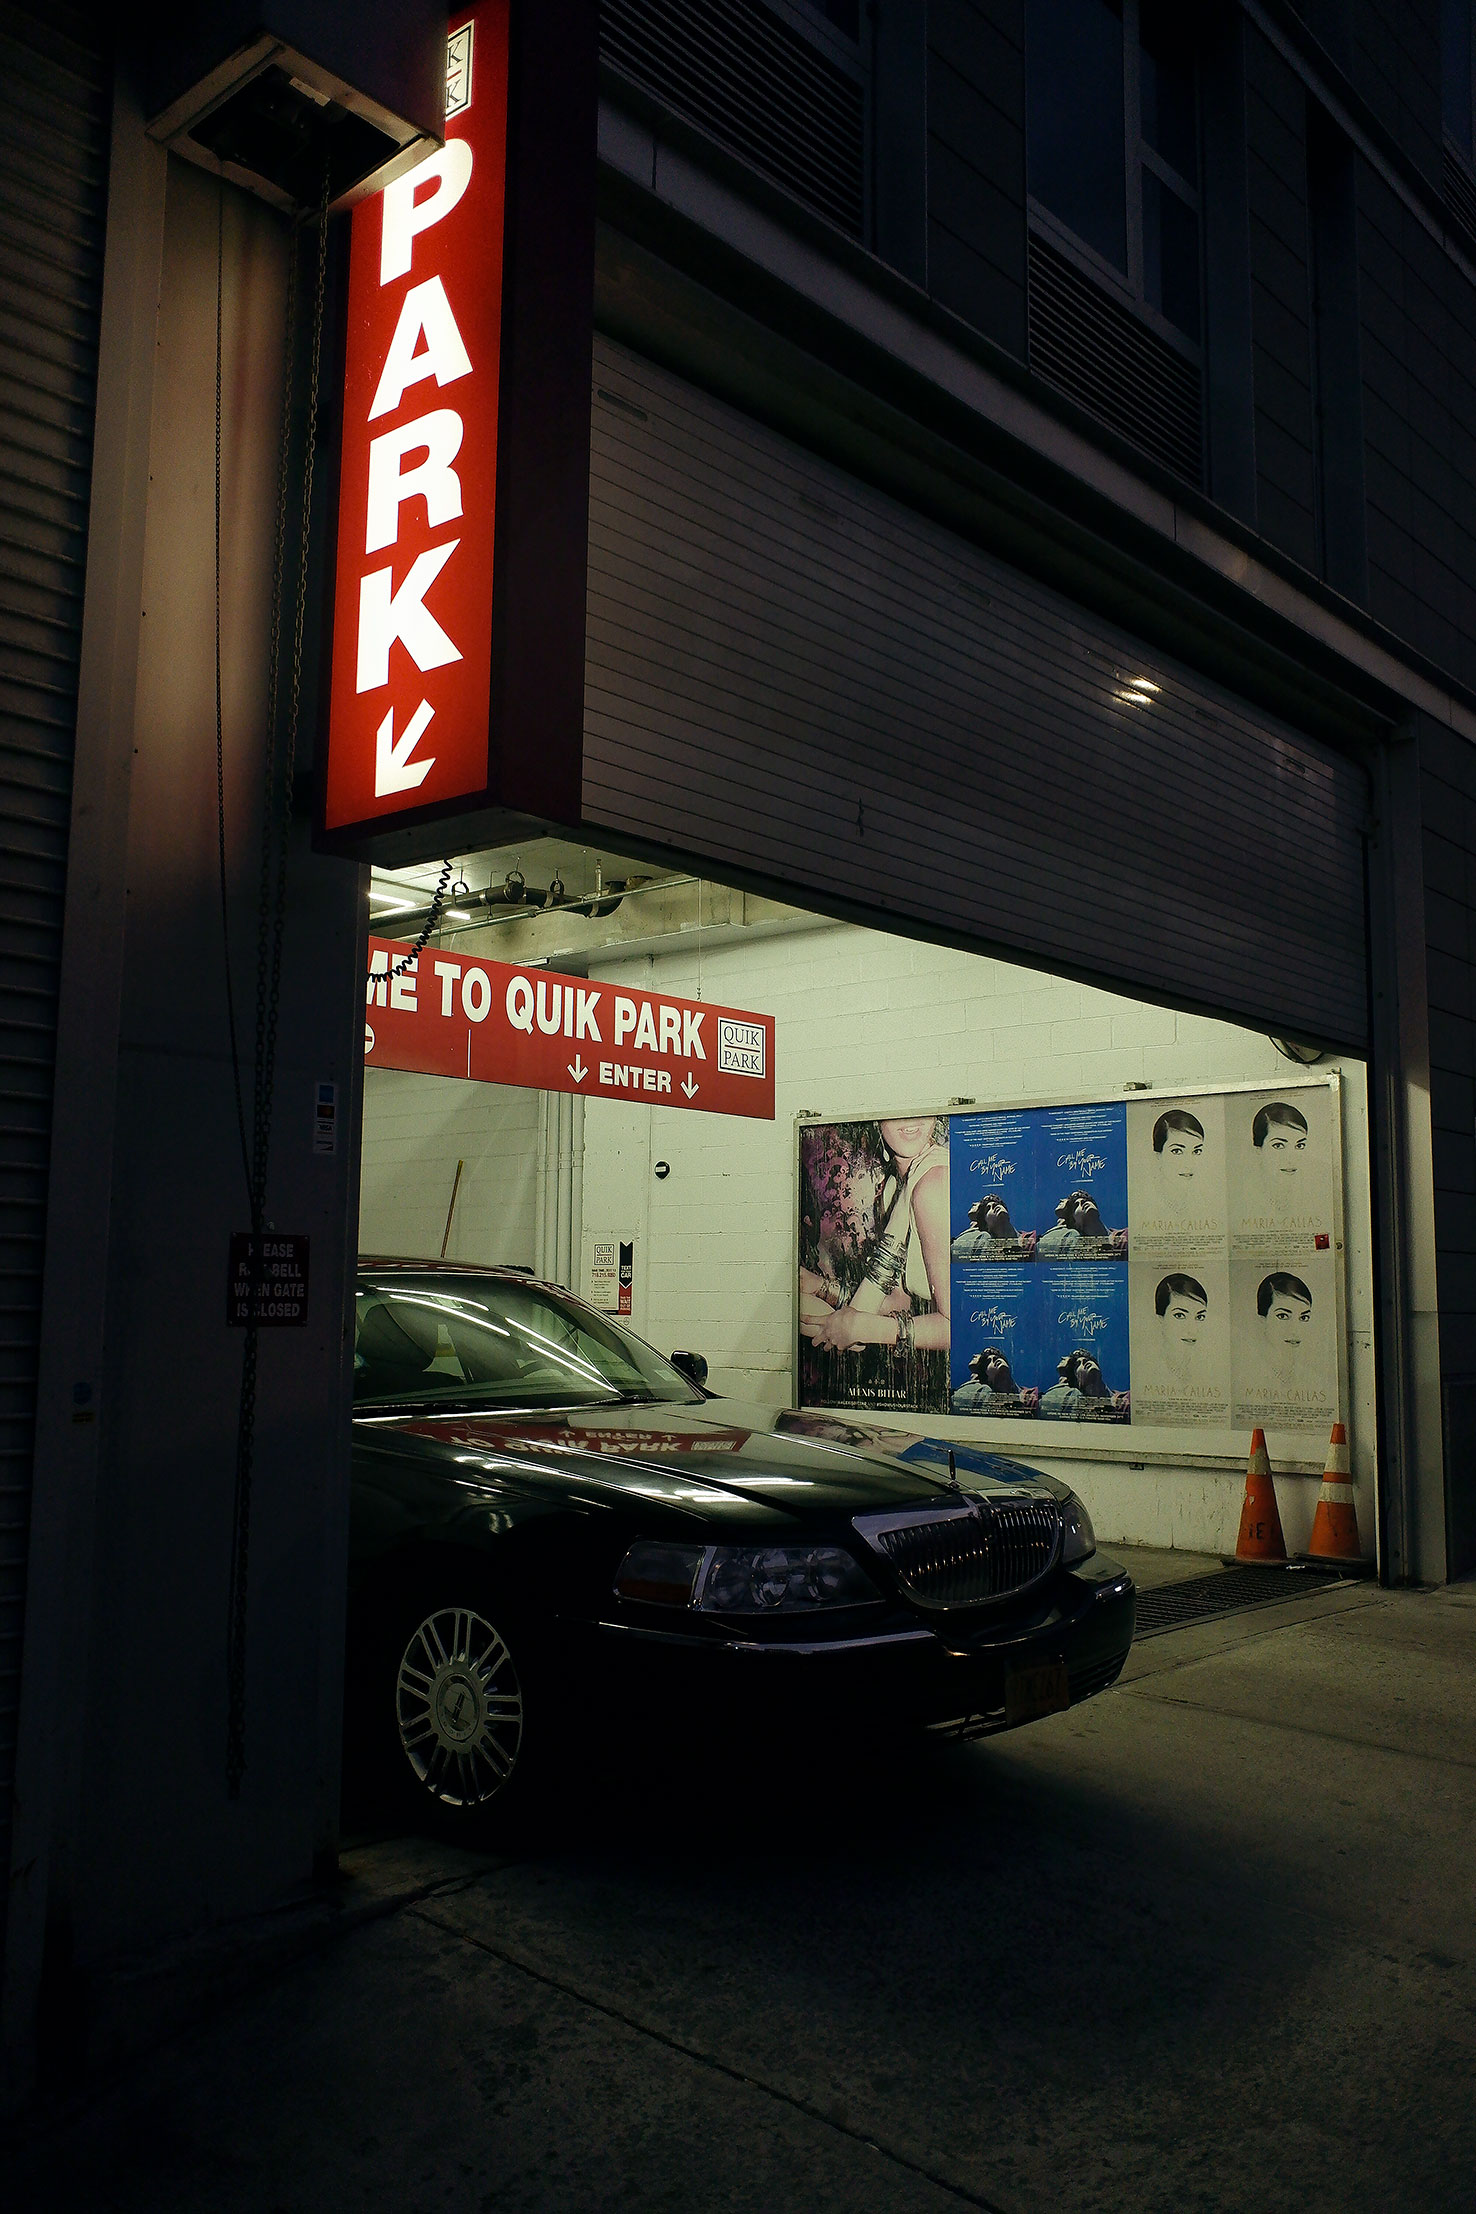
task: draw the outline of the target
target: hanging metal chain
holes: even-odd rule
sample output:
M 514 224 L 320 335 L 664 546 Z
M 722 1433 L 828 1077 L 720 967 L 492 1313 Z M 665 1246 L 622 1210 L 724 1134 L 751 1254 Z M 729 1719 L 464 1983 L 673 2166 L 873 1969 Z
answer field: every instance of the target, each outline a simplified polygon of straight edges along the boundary
M 260 1302 L 295 766 L 297 746 L 326 279 L 328 175 L 325 169 L 317 217 L 317 253 L 310 337 L 308 399 L 292 621 L 287 726 L 280 748 L 282 645 L 297 340 L 299 233 L 293 233 L 287 286 L 284 377 L 274 547 L 259 887 L 252 1144 L 249 1177 L 251 1256 L 237 1432 L 227 1651 L 227 1782 L 230 1799 L 238 1799 L 245 1770 L 246 1667 L 249 1559 L 259 1338 L 257 1315 Z
M 324 170 L 317 219 L 317 245 L 307 391 L 307 438 L 303 459 L 287 721 L 280 775 L 280 809 L 270 959 L 262 1107 L 260 1204 L 264 1207 L 271 1129 L 282 960 L 301 697 L 302 659 L 320 387 L 323 312 L 326 280 L 328 169 Z
M 263 801 L 258 898 L 251 1213 L 251 1229 L 258 1243 L 263 1229 L 270 1119 L 269 1048 L 274 903 L 274 866 L 278 812 L 278 738 L 281 710 L 282 624 L 286 585 L 287 541 L 290 501 L 299 281 L 299 233 L 294 229 L 287 285 L 284 381 L 279 447 L 270 626 L 267 718 L 263 767 Z M 315 423 L 308 418 L 308 448 L 315 438 Z M 302 598 L 302 579 L 298 579 L 298 599 Z
M 216 284 L 214 457 L 214 597 L 215 733 L 218 863 L 226 1008 L 233 1083 L 233 1092 L 244 1179 L 249 1203 L 251 1171 L 246 1129 L 230 933 L 224 768 L 222 613 L 222 507 L 224 176 L 217 179 L 217 259 Z

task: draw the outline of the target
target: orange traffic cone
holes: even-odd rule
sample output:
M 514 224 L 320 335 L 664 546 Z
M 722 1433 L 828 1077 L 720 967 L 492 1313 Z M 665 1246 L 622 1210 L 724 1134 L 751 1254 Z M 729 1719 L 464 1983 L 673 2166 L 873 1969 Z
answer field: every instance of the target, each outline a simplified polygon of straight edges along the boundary
M 1286 1564 L 1287 1557 L 1275 1491 L 1263 1430 L 1256 1427 L 1252 1437 L 1245 1492 L 1235 1557 L 1237 1562 Z
M 1363 1557 L 1357 1523 L 1346 1430 L 1340 1421 L 1332 1426 L 1325 1468 L 1306 1558 L 1310 1561 L 1362 1563 Z

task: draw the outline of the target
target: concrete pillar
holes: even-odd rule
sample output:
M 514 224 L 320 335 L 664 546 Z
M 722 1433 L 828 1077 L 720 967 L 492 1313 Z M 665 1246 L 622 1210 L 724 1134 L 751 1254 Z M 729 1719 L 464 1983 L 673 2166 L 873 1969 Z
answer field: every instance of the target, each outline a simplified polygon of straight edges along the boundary
M 295 825 L 290 866 L 268 1219 L 312 1241 L 307 1325 L 262 1333 L 251 1551 L 245 1781 L 234 1802 L 226 1783 L 227 1605 L 243 1333 L 225 1324 L 228 1240 L 249 1222 L 227 1027 L 216 804 L 214 459 L 217 238 L 223 242 L 223 656 L 228 899 L 242 1078 L 249 1091 L 256 991 L 257 889 L 288 233 L 279 214 L 150 146 L 126 87 L 116 112 L 68 908 L 64 935 L 35 1490 L 3 2014 L 10 2083 L 23 2086 L 34 2065 L 38 1997 L 84 2041 L 88 1995 L 113 1964 L 305 1888 L 335 1847 L 348 1447 L 347 1273 L 356 1218 L 357 1108 L 362 1081 L 363 888 L 355 866 L 311 854 L 304 821 Z M 314 1150 L 314 1085 L 338 1084 L 341 1126 L 336 1153 Z

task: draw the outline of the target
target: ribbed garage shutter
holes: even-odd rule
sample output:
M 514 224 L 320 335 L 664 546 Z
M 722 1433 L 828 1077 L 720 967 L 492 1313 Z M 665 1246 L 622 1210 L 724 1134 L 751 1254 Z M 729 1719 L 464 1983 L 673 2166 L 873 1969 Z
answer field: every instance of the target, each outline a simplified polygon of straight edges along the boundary
M 1357 763 L 1264 716 L 953 534 L 610 341 L 597 348 L 593 421 L 585 783 L 586 821 L 610 834 L 666 842 L 717 869 L 748 870 L 815 899 L 971 940 L 1191 1008 L 1216 1010 L 1270 1031 L 1360 1049 L 1366 1041 L 1363 857 L 1368 782 Z
M 8 1867 L 30 1492 L 59 950 L 67 853 L 81 608 L 86 549 L 111 78 L 93 15 L 62 4 L 38 10 L 0 6 L 0 1867 Z

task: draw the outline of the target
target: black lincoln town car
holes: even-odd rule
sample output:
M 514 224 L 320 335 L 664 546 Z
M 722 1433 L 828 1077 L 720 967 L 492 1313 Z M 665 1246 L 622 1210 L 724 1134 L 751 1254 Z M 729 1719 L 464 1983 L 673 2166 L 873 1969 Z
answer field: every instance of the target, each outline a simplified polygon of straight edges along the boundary
M 852 1723 L 952 1724 L 969 1735 L 1004 1729 L 1072 1705 L 1115 1681 L 1132 1641 L 1136 1592 L 1123 1566 L 1099 1553 L 1084 1506 L 1062 1483 L 995 1454 L 850 1420 L 729 1402 L 704 1390 L 705 1364 L 693 1354 L 664 1359 L 615 1320 L 516 1270 L 365 1260 L 357 1288 L 349 1712 L 424 1812 L 473 1838 L 555 1772 L 570 1729 L 605 1701 L 612 1721 L 698 1715 L 714 1729 L 737 1711 L 816 1709 Z

